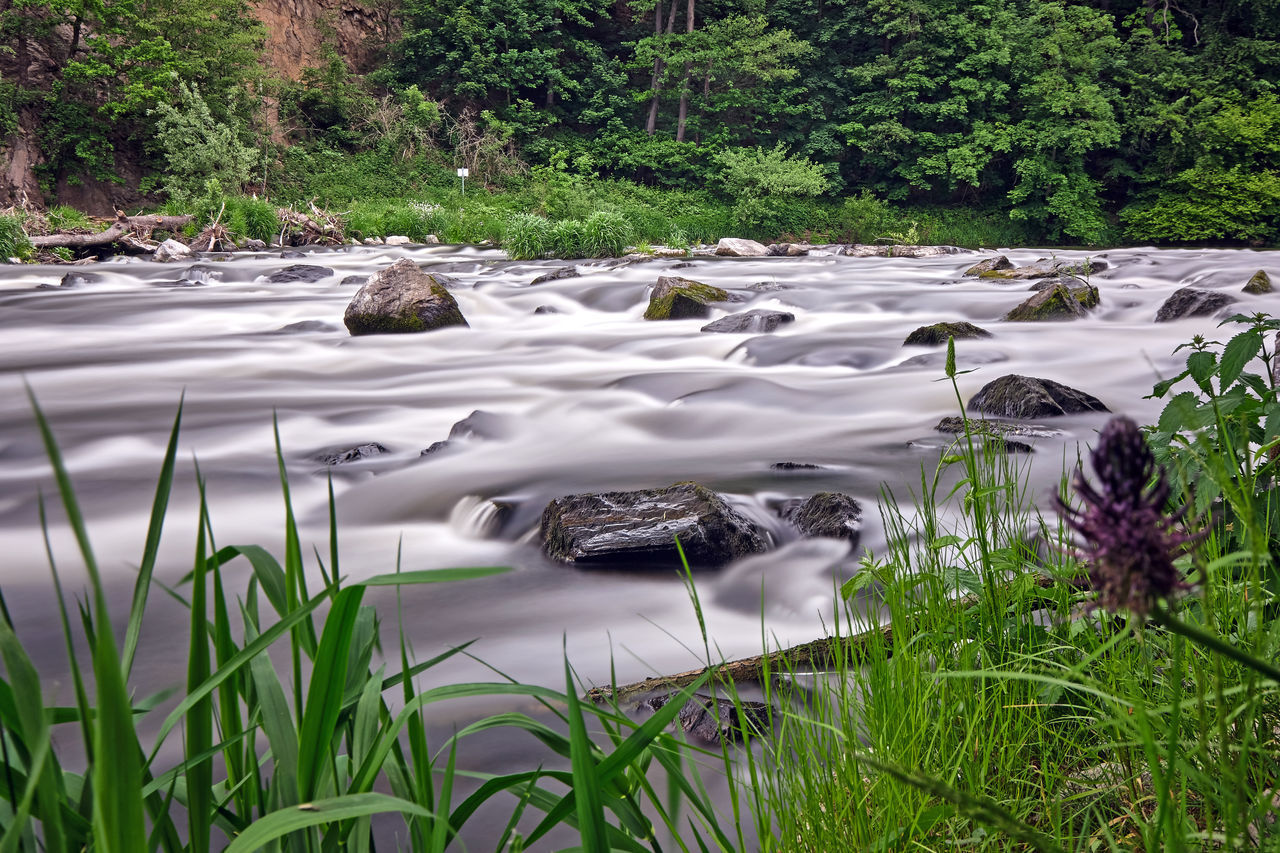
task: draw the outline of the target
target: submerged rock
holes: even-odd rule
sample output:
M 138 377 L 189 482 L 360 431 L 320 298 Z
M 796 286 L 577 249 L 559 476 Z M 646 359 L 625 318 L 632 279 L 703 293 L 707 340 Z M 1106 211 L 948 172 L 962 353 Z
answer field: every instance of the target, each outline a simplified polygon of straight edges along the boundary
M 1226 293 L 1202 290 L 1189 287 L 1184 287 L 1174 292 L 1159 308 L 1154 322 L 1165 322 L 1190 317 L 1212 315 L 1237 301 L 1235 297 Z
M 762 244 L 752 240 L 737 238 L 721 238 L 718 243 L 714 253 L 719 256 L 738 257 L 761 257 L 769 254 L 768 249 Z
M 674 540 L 678 538 L 691 567 L 719 567 L 741 556 L 765 551 L 768 537 L 758 525 L 731 507 L 720 495 L 695 483 L 687 482 L 660 489 L 573 495 L 557 498 L 548 504 L 541 519 L 541 536 L 545 553 L 553 559 L 591 566 L 619 566 L 645 564 L 657 568 L 679 567 L 680 563 Z
M 770 469 L 780 471 L 813 471 L 826 470 L 826 466 L 812 463 L 807 463 L 791 461 L 782 461 L 770 464 Z
M 1012 436 L 1040 438 L 1060 437 L 1068 434 L 1062 430 L 1039 425 L 1016 422 L 969 418 L 969 429 L 975 433 L 980 432 L 1003 437 Z M 964 432 L 965 420 L 957 416 L 950 416 L 943 419 L 933 428 L 939 432 L 957 434 Z
M 344 313 L 344 322 L 352 336 L 376 334 L 425 332 L 453 325 L 468 326 L 454 298 L 434 276 L 426 274 L 410 259 L 403 259 L 377 272 L 357 291 Z
M 678 276 L 659 276 L 650 296 L 650 301 L 644 316 L 645 320 L 657 320 L 701 318 L 710 314 L 709 303 L 729 300 L 729 293 L 723 289 Z
M 1062 279 L 1057 283 L 1041 290 L 1010 311 L 1003 319 L 1014 322 L 1032 322 L 1074 319 L 1085 316 L 1087 312 L 1099 304 L 1100 296 L 1097 286 L 1087 285 L 1074 279 Z
M 693 694 L 678 713 L 677 720 L 684 732 L 709 744 L 737 743 L 748 737 L 763 735 L 770 730 L 770 708 L 766 703 L 713 697 L 701 694 Z M 677 691 L 650 697 L 638 703 L 638 707 L 656 712 L 679 696 Z
M 1267 272 L 1263 270 L 1258 270 L 1249 280 L 1243 288 L 1242 292 L 1252 295 L 1261 295 L 1273 292 L 1273 286 L 1270 278 Z
M 1092 411 L 1103 412 L 1111 411 L 1099 400 L 1088 394 L 1050 380 L 1018 375 L 1006 375 L 987 384 L 968 402 L 968 410 L 1002 417 L 1017 418 L 1040 418 Z
M 65 274 L 60 281 L 60 287 L 66 289 L 73 289 L 81 287 L 87 284 L 95 284 L 103 281 L 103 277 L 97 273 L 76 271 Z
M 918 328 L 911 332 L 904 341 L 904 345 L 920 345 L 929 346 L 946 344 L 949 337 L 960 339 L 992 337 L 991 333 L 973 324 L 961 321 L 962 322 L 942 322 Z
M 337 326 L 320 320 L 305 320 L 288 324 L 274 331 L 272 334 L 289 334 L 323 332 L 331 332 L 339 330 Z
M 313 460 L 329 466 L 334 466 L 353 462 L 390 452 L 387 447 L 375 442 L 347 448 L 323 451 L 312 456 Z
M 963 276 L 978 276 L 986 272 L 1008 270 L 1013 269 L 1013 265 L 1005 255 L 998 255 L 982 260 L 965 270 Z
M 1064 275 L 1075 276 L 1087 276 L 1109 268 L 1109 263 L 1101 259 L 1089 259 L 1071 262 L 1041 258 L 1031 264 L 1013 268 L 1003 267 L 995 267 L 975 273 L 981 278 L 1000 279 L 1031 279 L 1052 278 Z
M 304 264 L 295 264 L 272 273 L 266 277 L 266 281 L 272 283 L 290 283 L 295 282 L 314 283 L 328 277 L 335 275 L 334 270 L 323 266 Z
M 963 253 L 969 250 L 958 247 L 947 246 L 906 245 L 902 244 L 886 245 L 853 244 L 842 247 L 838 254 L 854 257 L 924 258 Z
M 446 439 L 435 442 L 421 452 L 419 456 L 427 456 L 456 445 L 457 441 L 499 439 L 507 437 L 513 432 L 509 417 L 482 410 L 475 410 L 466 417 L 453 424 Z
M 822 537 L 848 540 L 855 548 L 859 542 L 862 523 L 862 508 L 857 500 L 845 494 L 836 492 L 822 492 L 805 499 L 787 503 L 782 507 L 781 516 L 796 527 L 804 537 Z
M 725 316 L 702 327 L 700 331 L 722 333 L 766 333 L 775 331 L 781 324 L 793 322 L 796 316 L 792 313 L 759 309 Z

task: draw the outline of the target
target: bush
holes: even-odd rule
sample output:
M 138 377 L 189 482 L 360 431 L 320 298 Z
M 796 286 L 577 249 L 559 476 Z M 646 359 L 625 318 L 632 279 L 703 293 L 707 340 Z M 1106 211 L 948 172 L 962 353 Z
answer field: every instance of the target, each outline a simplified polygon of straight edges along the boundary
M 578 258 L 587 256 L 583 244 L 584 240 L 583 223 L 577 220 L 563 220 L 553 224 L 550 229 L 548 246 L 549 254 L 558 258 Z
M 785 230 L 791 230 L 783 220 L 787 218 L 789 203 L 799 199 L 815 197 L 826 191 L 828 184 L 823 168 L 805 158 L 789 157 L 780 145 L 769 152 L 759 148 L 731 148 L 716 154 L 716 162 L 721 168 L 719 182 L 725 193 L 734 200 L 733 214 L 736 226 L 754 232 L 770 232 L 773 237 Z
M 239 126 L 216 121 L 197 88 L 181 81 L 178 85 L 179 105 L 160 103 L 154 111 L 158 116 L 155 142 L 165 155 L 168 171 L 163 180 L 164 190 L 175 200 L 191 199 L 205 191 L 211 180 L 227 190 L 238 191 L 249 181 L 251 172 L 260 159 L 260 151 L 241 142 Z
M 509 256 L 514 260 L 530 260 L 543 258 L 550 252 L 552 241 L 552 227 L 548 220 L 532 214 L 518 214 L 508 219 L 505 226 L 502 243 Z
M 232 236 L 237 239 L 250 238 L 270 242 L 276 237 L 280 229 L 280 223 L 275 206 L 264 200 L 243 196 L 229 196 L 222 200 L 226 205 L 222 222 Z
M 581 229 L 581 249 L 584 258 L 621 257 L 632 237 L 632 229 L 626 218 L 620 213 L 600 211 L 587 218 Z

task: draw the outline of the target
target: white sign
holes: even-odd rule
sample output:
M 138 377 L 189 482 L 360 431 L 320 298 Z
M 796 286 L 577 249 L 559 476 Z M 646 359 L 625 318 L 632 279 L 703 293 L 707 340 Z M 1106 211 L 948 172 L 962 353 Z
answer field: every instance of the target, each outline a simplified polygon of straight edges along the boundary
M 466 168 L 457 168 L 457 175 L 464 178 L 469 176 L 469 170 Z

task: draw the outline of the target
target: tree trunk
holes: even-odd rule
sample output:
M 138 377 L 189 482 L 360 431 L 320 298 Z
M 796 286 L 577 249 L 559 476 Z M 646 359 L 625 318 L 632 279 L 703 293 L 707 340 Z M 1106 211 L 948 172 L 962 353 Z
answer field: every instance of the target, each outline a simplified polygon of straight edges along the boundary
M 660 57 L 655 57 L 655 63 L 653 77 L 651 84 L 652 95 L 646 129 L 648 135 L 652 136 L 656 129 L 656 121 L 659 105 L 659 100 L 661 88 L 661 77 L 665 65 Z M 667 35 L 671 35 L 674 29 L 677 6 L 676 0 L 671 0 L 665 31 Z M 663 31 L 661 24 L 661 4 L 660 0 L 655 10 L 655 35 L 661 35 Z
M 127 217 L 120 215 L 112 225 L 104 231 L 90 234 L 68 234 L 64 233 L 30 237 L 30 243 L 37 248 L 52 247 L 65 247 L 74 248 L 106 245 L 119 241 L 128 236 L 137 232 L 148 232 L 154 229 L 169 231 L 177 231 L 192 221 L 192 215 L 170 216 L 151 215 Z
M 688 107 L 689 86 L 691 79 L 691 64 L 686 61 L 684 79 L 682 84 L 679 108 L 676 141 L 683 143 L 685 136 Z M 695 0 L 688 0 L 686 16 L 686 33 L 691 35 L 694 31 L 695 11 Z

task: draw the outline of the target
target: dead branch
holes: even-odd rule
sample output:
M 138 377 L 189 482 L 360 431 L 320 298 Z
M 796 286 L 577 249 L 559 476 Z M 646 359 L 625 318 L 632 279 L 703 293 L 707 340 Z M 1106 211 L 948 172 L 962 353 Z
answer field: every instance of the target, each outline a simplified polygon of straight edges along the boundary
M 192 215 L 170 216 L 155 215 L 131 216 L 118 215 L 110 227 L 101 232 L 85 234 L 77 233 L 61 233 L 30 237 L 31 244 L 36 248 L 53 247 L 77 248 L 108 245 L 119 242 L 130 243 L 130 238 L 147 234 L 153 230 L 177 231 L 192 221 Z

